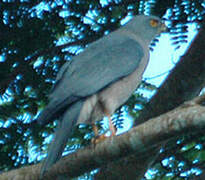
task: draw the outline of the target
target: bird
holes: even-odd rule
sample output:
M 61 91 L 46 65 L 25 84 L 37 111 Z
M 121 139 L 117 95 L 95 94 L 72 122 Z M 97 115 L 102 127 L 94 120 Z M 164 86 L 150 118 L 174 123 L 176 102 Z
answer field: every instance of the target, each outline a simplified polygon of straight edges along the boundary
M 166 26 L 160 18 L 155 16 L 136 15 L 122 27 L 116 30 L 88 45 L 84 51 L 74 57 L 63 65 L 57 74 L 56 81 L 49 95 L 49 103 L 37 118 L 37 122 L 43 126 L 57 119 L 58 123 L 53 140 L 50 145 L 46 159 L 43 161 L 40 176 L 43 177 L 44 175 L 51 167 L 55 163 L 61 158 L 64 149 L 68 140 L 72 134 L 74 126 L 82 123 L 86 124 L 93 123 L 106 117 L 109 119 L 109 123 L 111 135 L 116 135 L 116 130 L 112 122 L 111 117 L 117 108 L 124 104 L 132 94 L 140 83 L 141 82 L 143 73 L 149 61 L 149 46 L 152 40 L 163 31 L 166 31 Z M 96 129 L 94 129 L 96 135 L 97 134 Z

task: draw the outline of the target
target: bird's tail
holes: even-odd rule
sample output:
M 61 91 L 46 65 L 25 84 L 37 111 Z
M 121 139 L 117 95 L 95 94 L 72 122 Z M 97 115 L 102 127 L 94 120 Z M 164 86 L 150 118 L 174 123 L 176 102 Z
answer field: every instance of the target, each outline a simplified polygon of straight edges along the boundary
M 46 171 L 48 171 L 50 167 L 60 159 L 64 149 L 68 140 L 72 134 L 73 128 L 76 123 L 82 107 L 83 101 L 79 101 L 75 103 L 63 114 L 63 116 L 61 120 L 60 120 L 56 130 L 55 135 L 52 141 L 48 151 L 48 154 L 45 160 L 43 161 L 41 169 L 40 177 L 42 180 L 42 178 Z
M 38 124 L 43 125 L 49 124 L 48 123 L 53 121 L 66 111 L 67 108 L 72 106 L 81 98 L 73 96 L 69 96 L 69 98 L 64 98 L 63 96 L 63 99 L 58 98 L 58 100 L 57 101 L 53 101 L 49 102 L 49 103 L 46 107 L 39 115 L 36 120 L 37 120 Z

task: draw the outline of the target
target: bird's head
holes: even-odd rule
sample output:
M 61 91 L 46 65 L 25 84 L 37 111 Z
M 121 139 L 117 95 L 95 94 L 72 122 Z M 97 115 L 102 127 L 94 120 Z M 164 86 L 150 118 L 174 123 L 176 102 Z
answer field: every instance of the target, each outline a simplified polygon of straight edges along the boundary
M 167 29 L 166 25 L 164 23 L 159 17 L 153 16 L 137 15 L 139 16 L 135 16 L 132 20 L 127 23 L 125 27 L 127 31 L 129 31 L 134 34 L 141 39 L 150 43 L 155 36 L 160 34 L 161 32 L 165 32 Z

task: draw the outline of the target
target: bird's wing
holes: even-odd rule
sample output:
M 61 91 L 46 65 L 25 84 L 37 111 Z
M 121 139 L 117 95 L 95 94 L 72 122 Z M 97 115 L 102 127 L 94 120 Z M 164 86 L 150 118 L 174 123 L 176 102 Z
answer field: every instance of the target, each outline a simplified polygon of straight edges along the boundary
M 143 49 L 137 41 L 133 38 L 117 31 L 93 43 L 83 52 L 79 55 L 73 58 L 72 62 L 69 62 L 64 65 L 60 71 L 57 77 L 57 81 L 50 96 L 50 102 L 48 105 L 38 118 L 38 122 L 41 124 L 45 124 L 52 120 L 67 108 L 71 104 L 77 101 L 82 98 L 92 95 L 116 81 L 128 75 L 134 71 L 138 66 L 140 62 L 144 55 Z

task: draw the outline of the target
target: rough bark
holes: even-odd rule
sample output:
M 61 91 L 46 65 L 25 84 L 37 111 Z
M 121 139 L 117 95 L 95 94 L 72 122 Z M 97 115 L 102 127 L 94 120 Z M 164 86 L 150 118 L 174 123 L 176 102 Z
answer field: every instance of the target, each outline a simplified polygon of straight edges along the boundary
M 137 173 L 144 171 L 145 168 L 147 168 L 147 165 L 152 164 L 152 163 L 155 159 L 157 152 L 159 152 L 159 149 L 155 148 L 151 148 L 145 152 L 140 153 L 136 153 L 121 159 L 118 161 L 113 162 L 109 163 L 109 166 L 105 166 L 100 168 L 100 171 L 96 174 L 95 175 L 94 179 L 101 180 L 130 180 L 137 179 L 135 180 L 141 179 L 141 173 Z M 141 164 L 138 162 L 142 162 Z M 111 167 L 112 169 L 109 168 Z M 137 169 L 138 171 L 135 170 Z
M 136 159 L 140 159 L 140 153 L 146 154 L 146 152 L 150 152 L 150 149 L 157 147 L 160 144 L 174 136 L 181 134 L 195 131 L 200 130 L 205 127 L 205 107 L 203 106 L 205 101 L 205 95 L 194 99 L 167 113 L 152 119 L 134 128 L 125 134 L 109 138 L 102 142 L 96 145 L 92 145 L 69 155 L 63 158 L 58 162 L 54 165 L 44 178 L 45 179 L 56 180 L 57 176 L 62 174 L 66 174 L 70 177 L 76 177 L 84 173 L 97 168 L 101 167 L 106 164 L 120 159 L 120 158 L 134 154 Z M 39 175 L 40 169 L 40 163 L 39 165 L 29 166 L 16 170 L 4 173 L 0 176 L 0 180 L 37 180 Z

